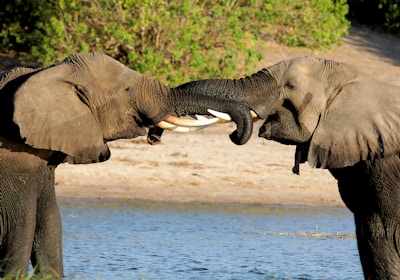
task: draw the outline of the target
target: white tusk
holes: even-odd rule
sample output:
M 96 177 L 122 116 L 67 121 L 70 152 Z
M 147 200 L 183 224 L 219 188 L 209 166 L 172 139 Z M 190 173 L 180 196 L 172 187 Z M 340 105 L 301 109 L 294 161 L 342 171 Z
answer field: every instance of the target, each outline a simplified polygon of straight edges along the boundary
M 232 119 L 229 114 L 217 111 L 211 109 L 207 109 L 208 112 L 214 116 L 227 121 L 232 121 Z
M 209 119 L 207 116 L 194 114 L 195 115 L 191 114 L 189 116 L 194 119 L 197 120 L 204 120 Z
M 256 112 L 252 110 L 250 110 L 250 113 L 253 119 L 260 119 L 260 118 Z
M 218 123 L 228 122 L 232 121 L 232 120 L 229 114 L 217 111 L 210 109 L 208 109 L 208 112 L 214 116 L 220 118 L 220 122 L 219 120 Z M 250 110 L 250 113 L 253 119 L 259 119 L 259 117 L 256 112 L 255 112 L 252 110 Z
M 218 119 L 220 120 L 216 123 L 218 124 L 227 123 L 232 121 L 232 120 L 229 114 L 217 111 L 210 109 L 208 109 L 208 112 L 216 117 L 220 118 Z
M 201 115 L 197 115 L 193 116 L 197 119 L 186 119 L 173 116 L 169 115 L 162 121 L 156 124 L 160 128 L 176 132 L 191 132 L 200 130 L 205 128 L 212 124 L 217 123 L 222 123 L 231 122 L 232 120 L 229 114 L 219 112 L 208 108 L 208 112 L 217 118 L 208 118 Z M 255 120 L 259 116 L 252 110 L 250 110 L 251 115 Z
M 177 132 L 192 132 L 200 130 L 205 128 L 209 126 L 210 125 L 196 126 L 181 126 L 175 125 L 165 121 L 162 121 L 156 124 L 156 125 L 161 128 L 172 131 Z
M 173 116 L 170 115 L 165 118 L 164 119 L 163 121 L 179 126 L 193 127 L 209 125 L 215 123 L 220 119 L 216 118 L 209 118 L 194 120 L 190 119 L 186 119 Z
M 201 115 L 195 115 L 195 118 L 198 120 L 204 120 L 209 119 L 205 116 Z
M 170 123 L 165 121 L 162 121 L 156 124 L 156 125 L 161 128 L 166 129 L 171 129 L 177 127 L 176 125 Z
M 189 132 L 193 132 L 201 130 L 209 126 L 207 125 L 203 126 L 191 127 L 187 127 L 177 126 L 177 127 L 173 129 L 168 129 L 171 131 L 178 132 L 182 132 L 184 133 Z

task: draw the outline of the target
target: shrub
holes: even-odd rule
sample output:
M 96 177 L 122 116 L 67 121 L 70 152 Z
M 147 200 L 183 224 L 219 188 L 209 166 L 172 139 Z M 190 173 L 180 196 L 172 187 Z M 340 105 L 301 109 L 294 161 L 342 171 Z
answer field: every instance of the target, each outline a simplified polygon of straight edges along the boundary
M 348 3 L 350 11 L 348 17 L 350 20 L 361 23 L 376 27 L 376 26 L 381 27 L 387 32 L 392 33 L 396 35 L 400 35 L 400 0 L 348 0 Z
M 400 0 L 380 0 L 380 2 L 378 6 L 378 8 L 382 10 L 385 19 L 384 24 L 383 24 L 386 30 L 397 35 L 400 35 Z
M 335 1 L 329 0 L 311 0 L 307 1 L 288 0 L 272 1 L 276 4 L 269 8 L 277 14 L 275 24 L 284 28 L 278 29 L 279 39 L 283 42 L 290 46 L 299 46 L 311 48 L 324 48 L 336 44 L 341 44 L 341 36 L 347 34 L 350 24 L 345 17 L 348 12 L 348 6 L 345 0 L 339 0 Z
M 341 42 L 339 37 L 347 32 L 348 23 L 344 18 L 347 7 L 345 1 L 315 0 L 301 2 L 293 0 L 227 0 L 223 1 L 199 0 L 62 0 L 44 0 L 28 1 L 16 0 L 0 10 L 0 38 L 1 42 L 0 51 L 27 53 L 26 59 L 38 61 L 47 64 L 54 63 L 73 53 L 93 51 L 103 51 L 140 72 L 164 82 L 175 84 L 202 77 L 243 75 L 254 63 L 263 58 L 262 38 L 272 30 L 280 30 L 276 34 L 278 39 L 292 46 L 303 46 L 318 48 Z

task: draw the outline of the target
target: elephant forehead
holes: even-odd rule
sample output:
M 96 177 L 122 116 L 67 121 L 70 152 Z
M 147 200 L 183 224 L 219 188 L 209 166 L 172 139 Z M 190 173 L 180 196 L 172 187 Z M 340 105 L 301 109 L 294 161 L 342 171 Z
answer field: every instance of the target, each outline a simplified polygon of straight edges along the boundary
M 126 80 L 138 78 L 142 76 L 140 73 L 133 70 L 121 63 L 115 59 L 107 55 L 100 53 L 91 53 L 87 54 L 80 54 L 72 55 L 65 59 L 64 62 L 69 65 L 71 65 L 73 70 L 71 74 L 76 74 L 80 75 L 84 79 L 88 79 L 87 75 L 90 74 L 99 84 L 103 81 L 111 82 L 114 84 Z
M 324 60 L 318 58 L 304 57 L 299 57 L 301 58 L 296 58 L 292 60 L 288 67 L 288 71 L 290 72 L 294 72 L 298 74 L 302 74 L 307 75 L 312 74 L 321 75 L 320 71 Z
M 273 65 L 267 68 L 267 70 L 272 77 L 277 81 L 281 81 L 283 77 L 283 76 L 287 69 L 287 65 L 286 61 L 284 61 Z

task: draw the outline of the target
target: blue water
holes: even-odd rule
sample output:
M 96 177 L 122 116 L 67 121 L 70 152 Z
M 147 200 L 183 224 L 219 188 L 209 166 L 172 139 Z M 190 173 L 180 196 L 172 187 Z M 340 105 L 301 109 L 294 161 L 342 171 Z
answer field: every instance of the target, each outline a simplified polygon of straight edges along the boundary
M 296 235 L 302 233 L 324 233 L 334 235 L 338 233 L 354 236 L 354 227 L 351 213 L 347 209 L 337 208 L 272 207 L 260 206 L 189 204 L 74 200 L 61 200 L 59 204 L 63 221 L 63 246 L 65 279 L 235 279 L 363 279 L 355 238 L 307 237 Z

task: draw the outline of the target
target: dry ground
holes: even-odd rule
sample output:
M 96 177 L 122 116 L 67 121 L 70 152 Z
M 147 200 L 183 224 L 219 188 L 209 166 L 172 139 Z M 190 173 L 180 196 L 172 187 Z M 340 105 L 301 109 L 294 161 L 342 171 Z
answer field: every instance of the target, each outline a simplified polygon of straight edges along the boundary
M 293 162 L 294 148 L 258 138 L 257 132 L 261 122 L 255 122 L 255 132 L 251 140 L 244 146 L 237 146 L 230 142 L 228 135 L 235 127 L 231 124 L 214 126 L 200 132 L 188 134 L 164 133 L 162 144 L 155 146 L 148 145 L 144 137 L 131 140 L 121 140 L 111 143 L 112 156 L 110 160 L 104 163 L 88 165 L 63 165 L 57 168 L 56 190 L 59 197 L 89 198 L 114 198 L 162 201 L 229 203 L 245 203 L 318 206 L 344 206 L 337 191 L 336 182 L 327 170 L 312 169 L 306 164 L 301 165 L 301 176 L 291 174 Z M 317 52 L 304 49 L 287 48 L 273 43 L 265 43 L 265 60 L 253 72 L 285 59 L 303 55 L 313 55 L 376 69 L 376 75 L 383 76 L 389 73 L 400 81 L 400 40 L 363 27 L 351 28 L 350 35 L 344 38 L 344 44 L 327 52 Z

